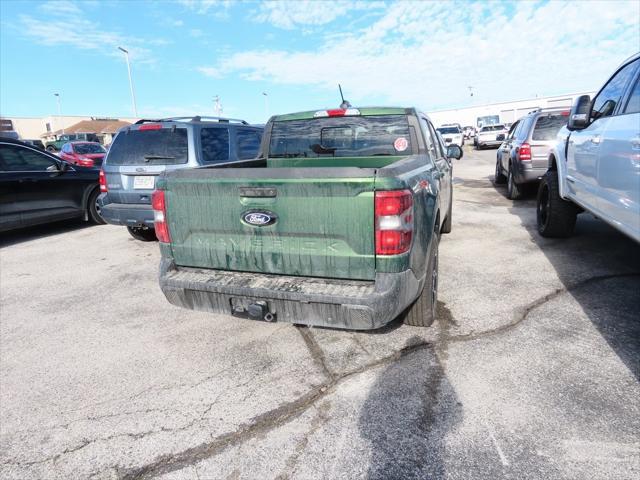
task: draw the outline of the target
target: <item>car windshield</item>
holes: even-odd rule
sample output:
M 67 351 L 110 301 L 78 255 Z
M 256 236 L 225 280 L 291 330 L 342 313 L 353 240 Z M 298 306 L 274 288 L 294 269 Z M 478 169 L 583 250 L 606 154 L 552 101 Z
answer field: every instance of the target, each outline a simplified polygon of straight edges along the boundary
M 93 154 L 106 153 L 106 151 L 100 144 L 94 143 L 82 143 L 73 145 L 73 150 L 74 148 L 75 153 L 82 154 Z
M 490 125 L 492 126 L 488 126 L 482 127 L 481 132 L 498 131 L 504 130 L 506 128 L 502 125 Z
M 277 121 L 273 123 L 268 157 L 275 158 L 309 157 L 313 158 L 325 156 L 338 157 L 401 155 L 411 155 L 413 151 L 407 115 L 381 115 L 379 116 L 355 116 L 315 118 L 307 120 Z
M 568 119 L 568 115 L 556 114 L 551 114 L 549 115 L 540 116 L 536 122 L 532 136 L 532 140 L 538 140 L 542 141 L 549 140 L 555 140 L 558 132 L 563 126 L 567 124 Z
M 460 133 L 460 130 L 457 128 L 459 127 L 441 127 L 437 129 L 440 133 L 445 134 L 456 134 Z
M 118 134 L 110 147 L 106 163 L 112 165 L 155 165 L 184 164 L 188 161 L 187 129 L 179 128 L 167 128 L 143 130 L 125 130 Z

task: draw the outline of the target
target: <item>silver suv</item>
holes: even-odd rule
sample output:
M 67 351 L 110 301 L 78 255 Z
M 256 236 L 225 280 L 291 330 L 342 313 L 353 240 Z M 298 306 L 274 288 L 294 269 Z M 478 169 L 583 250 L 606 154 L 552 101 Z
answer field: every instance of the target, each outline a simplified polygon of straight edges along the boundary
M 549 167 L 539 187 L 537 201 L 537 224 L 539 233 L 546 237 L 567 237 L 573 233 L 577 214 L 583 211 L 588 211 L 640 243 L 640 52 L 625 61 L 592 100 L 586 95 L 578 98 L 571 110 L 567 127 L 560 130 L 556 143 L 549 156 Z
M 141 120 L 120 130 L 111 145 L 103 163 L 100 180 L 102 193 L 98 200 L 103 218 L 110 224 L 126 226 L 130 234 L 139 241 L 155 241 L 154 218 L 151 203 L 151 195 L 155 188 L 155 182 L 158 175 L 169 170 L 218 164 L 251 159 L 257 157 L 264 127 L 248 125 L 247 121 L 214 117 L 196 117 L 169 118 L 160 120 Z
M 537 183 L 547 171 L 549 151 L 555 143 L 558 131 L 567 123 L 569 112 L 568 107 L 564 109 L 553 108 L 549 109 L 538 109 L 521 118 L 511 126 L 507 136 L 498 149 L 495 170 L 495 183 L 500 184 L 507 183 L 507 194 L 509 199 L 515 200 L 522 196 L 524 184 Z

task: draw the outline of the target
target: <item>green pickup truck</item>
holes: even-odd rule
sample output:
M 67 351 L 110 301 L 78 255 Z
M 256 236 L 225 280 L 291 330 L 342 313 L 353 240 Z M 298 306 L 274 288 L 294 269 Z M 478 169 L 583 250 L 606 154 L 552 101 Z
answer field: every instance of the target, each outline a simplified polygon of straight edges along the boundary
M 280 321 L 318 326 L 362 330 L 380 328 L 402 314 L 404 323 L 429 327 L 436 315 L 439 234 L 451 231 L 452 185 L 452 158 L 462 158 L 462 149 L 454 144 L 446 148 L 427 116 L 413 108 L 341 108 L 274 116 L 267 122 L 259 155 L 256 159 L 167 172 L 159 178 L 152 199 L 156 232 L 161 248 L 160 287 L 170 303 L 183 307 L 269 322 Z
M 89 133 L 78 133 L 76 134 L 63 134 L 58 136 L 55 140 L 45 142 L 45 149 L 50 152 L 53 153 L 59 152 L 64 144 L 72 141 L 76 141 L 99 142 L 97 135 Z

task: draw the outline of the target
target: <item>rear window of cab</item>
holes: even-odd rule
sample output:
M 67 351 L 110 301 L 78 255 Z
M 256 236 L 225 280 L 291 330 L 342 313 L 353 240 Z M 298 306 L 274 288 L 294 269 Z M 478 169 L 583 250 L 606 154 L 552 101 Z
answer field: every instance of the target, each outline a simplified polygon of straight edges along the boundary
M 411 155 L 413 150 L 407 115 L 379 115 L 377 116 L 352 116 L 328 117 L 300 120 L 278 121 L 273 123 L 269 147 L 269 158 L 300 158 L 384 156 Z

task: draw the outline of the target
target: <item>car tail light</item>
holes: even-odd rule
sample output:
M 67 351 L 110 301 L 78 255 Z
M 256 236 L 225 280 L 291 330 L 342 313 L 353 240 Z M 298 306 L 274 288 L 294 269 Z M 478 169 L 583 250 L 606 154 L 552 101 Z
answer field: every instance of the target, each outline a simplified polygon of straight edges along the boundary
M 100 191 L 103 192 L 107 192 L 108 190 L 107 186 L 106 177 L 103 169 L 100 169 L 99 177 L 99 181 Z
M 518 151 L 518 157 L 520 161 L 530 161 L 532 157 L 531 156 L 531 148 L 529 144 L 527 143 L 523 143 L 520 147 Z
M 86 158 L 78 158 L 77 164 L 81 166 L 90 167 L 94 166 L 94 162 L 92 159 Z
M 166 220 L 166 207 L 165 192 L 162 190 L 155 190 L 152 195 L 152 206 L 154 213 L 154 224 L 156 236 L 160 242 L 166 243 L 170 243 L 170 238 L 167 221 Z
M 570 113 L 570 111 L 566 110 L 568 111 L 563 111 L 561 112 L 561 116 L 566 116 L 568 117 Z
M 413 198 L 411 190 L 399 190 L 395 191 L 375 191 L 375 249 L 376 255 L 395 255 L 407 252 L 411 245 L 413 229 Z
M 158 130 L 162 128 L 162 125 L 160 124 L 143 124 L 137 129 L 140 130 Z

